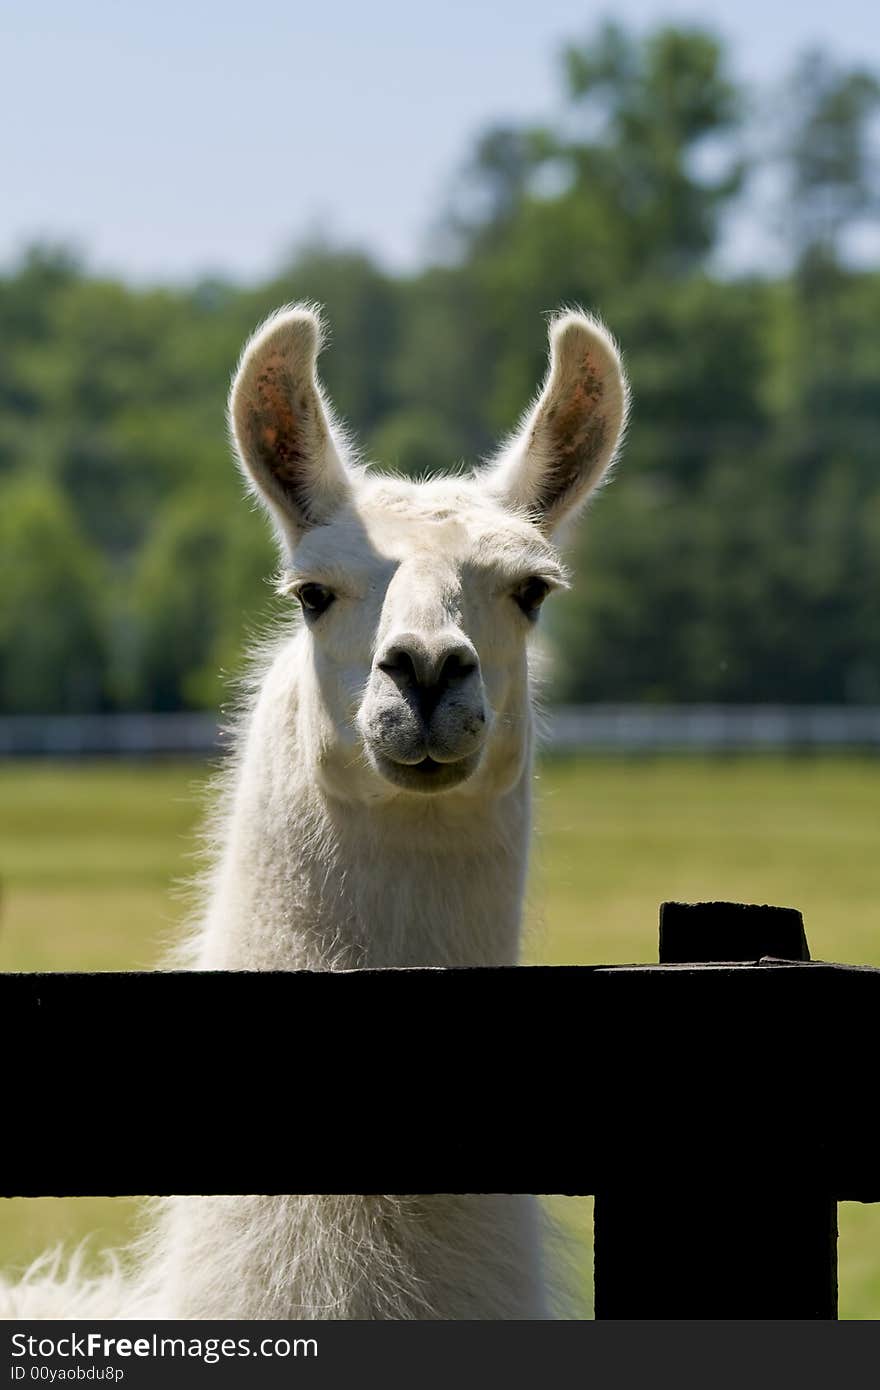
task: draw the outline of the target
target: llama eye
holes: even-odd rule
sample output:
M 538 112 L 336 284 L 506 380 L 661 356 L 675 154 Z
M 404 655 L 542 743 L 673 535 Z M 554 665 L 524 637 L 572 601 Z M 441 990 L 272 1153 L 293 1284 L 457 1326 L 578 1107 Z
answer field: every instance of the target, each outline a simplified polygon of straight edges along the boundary
M 538 577 L 530 577 L 518 586 L 513 595 L 515 601 L 526 617 L 534 620 L 541 605 L 549 593 L 551 586 L 544 580 Z
M 307 616 L 316 617 L 328 609 L 336 596 L 324 586 L 316 583 L 308 583 L 301 586 L 297 592 L 297 597 L 304 611 Z

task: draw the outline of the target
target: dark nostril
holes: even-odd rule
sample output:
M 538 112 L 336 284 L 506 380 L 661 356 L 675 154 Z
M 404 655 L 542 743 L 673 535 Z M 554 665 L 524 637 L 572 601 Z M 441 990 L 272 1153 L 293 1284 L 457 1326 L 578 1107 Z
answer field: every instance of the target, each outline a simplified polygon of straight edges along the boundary
M 379 669 L 390 676 L 399 684 L 410 686 L 418 685 L 419 681 L 412 655 L 404 647 L 391 648 L 382 660 L 377 663 Z
M 421 649 L 399 644 L 389 648 L 377 665 L 415 704 L 425 720 L 429 719 L 446 692 L 479 669 L 476 654 L 466 647 L 450 650 L 438 666 Z
M 462 680 L 476 670 L 477 663 L 470 655 L 452 651 L 447 657 L 443 663 L 439 674 L 438 683 L 441 687 L 445 686 L 456 680 Z

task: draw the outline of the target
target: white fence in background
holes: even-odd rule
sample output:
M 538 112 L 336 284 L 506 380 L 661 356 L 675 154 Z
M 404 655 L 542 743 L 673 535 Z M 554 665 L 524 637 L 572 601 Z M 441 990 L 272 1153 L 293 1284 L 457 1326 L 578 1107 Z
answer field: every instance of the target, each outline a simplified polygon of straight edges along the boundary
M 787 750 L 849 748 L 869 748 L 880 752 L 880 706 L 676 705 L 593 705 L 589 706 L 559 706 L 549 712 L 548 745 L 555 751 L 605 750 L 622 752 Z
M 220 746 L 216 716 L 209 713 L 122 713 L 93 715 L 15 716 L 0 717 L 0 757 L 21 756 L 73 757 L 94 755 L 99 756 L 204 755 Z
M 632 753 L 863 749 L 880 753 L 880 706 L 660 705 L 601 705 L 559 706 L 547 711 L 542 746 L 554 752 L 609 752 Z M 135 757 L 205 755 L 223 746 L 215 717 L 209 713 L 126 714 L 0 717 L 0 757 L 27 756 L 66 757 L 99 756 Z

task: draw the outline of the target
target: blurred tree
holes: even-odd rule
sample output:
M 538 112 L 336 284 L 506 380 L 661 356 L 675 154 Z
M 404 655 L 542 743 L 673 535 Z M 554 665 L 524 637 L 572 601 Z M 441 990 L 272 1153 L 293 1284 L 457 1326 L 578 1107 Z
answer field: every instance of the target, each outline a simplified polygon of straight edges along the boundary
M 458 268 L 432 267 L 401 288 L 401 319 L 397 348 L 386 368 L 398 407 L 412 419 L 412 411 L 442 423 L 440 433 L 417 444 L 421 459 L 397 458 L 395 465 L 411 472 L 441 460 L 447 467 L 465 458 L 472 462 L 494 444 L 495 433 L 488 412 L 492 378 L 497 368 L 500 351 L 497 326 L 476 274 L 468 264 Z M 393 416 L 384 422 L 385 429 L 393 428 Z
M 414 408 L 397 410 L 387 421 L 372 433 L 368 456 L 385 469 L 415 477 L 422 477 L 449 470 L 463 457 L 460 434 L 444 415 Z
M 725 72 L 721 43 L 706 31 L 662 28 L 641 41 L 614 24 L 605 24 L 590 40 L 566 47 L 562 55 L 568 105 L 557 129 L 496 128 L 483 137 L 465 174 L 452 222 L 466 251 L 504 254 L 521 229 L 532 238 L 543 224 L 551 232 L 566 224 L 579 235 L 568 243 L 568 262 L 575 250 L 603 286 L 628 275 L 684 274 L 700 264 L 714 245 L 720 211 L 741 186 L 743 170 L 738 137 L 742 105 L 739 90 Z M 556 263 L 549 259 L 545 266 L 552 274 Z
M 0 485 L 0 708 L 5 712 L 55 713 L 100 709 L 105 698 L 103 622 L 104 598 L 100 563 L 78 530 L 70 508 L 58 490 L 44 479 L 14 479 Z
M 201 494 L 183 494 L 167 509 L 140 555 L 132 586 L 130 616 L 136 638 L 129 704 L 157 710 L 216 706 L 226 693 L 223 681 L 240 667 L 248 630 L 265 618 L 270 605 L 274 559 L 266 528 L 240 503 L 238 509 L 212 507 Z
M 880 495 L 876 443 L 880 414 L 880 274 L 853 261 L 852 250 L 878 205 L 877 78 L 815 56 L 805 59 L 787 92 L 782 139 L 760 132 L 785 199 L 791 273 L 717 278 L 714 255 L 728 210 L 747 204 L 746 103 L 717 38 L 698 29 L 662 27 L 642 38 L 609 24 L 562 53 L 563 110 L 545 126 L 493 126 L 477 142 L 449 214 L 452 255 L 415 275 L 393 278 L 359 251 L 310 239 L 266 283 L 246 288 L 216 278 L 178 289 L 140 290 L 88 274 L 76 256 L 53 247 L 36 247 L 0 280 L 1 700 L 4 708 L 181 707 L 216 703 L 223 688 L 216 671 L 239 669 L 241 647 L 282 604 L 270 598 L 274 553 L 266 526 L 247 509 L 225 435 L 225 391 L 242 343 L 262 317 L 286 301 L 323 302 L 334 343 L 319 365 L 335 404 L 375 463 L 415 475 L 475 461 L 494 449 L 527 407 L 546 367 L 541 314 L 569 301 L 600 311 L 621 338 L 636 392 L 625 463 L 574 538 L 575 592 L 547 606 L 557 694 L 586 699 L 880 700 Z
M 789 169 L 787 207 L 787 223 L 799 274 L 807 280 L 840 263 L 844 239 L 853 227 L 880 212 L 880 165 L 873 139 L 873 119 L 880 108 L 880 80 L 866 69 L 841 69 L 824 52 L 812 51 L 799 60 L 786 91 L 787 129 L 784 153 Z
M 530 399 L 543 370 L 544 343 L 534 327 L 540 315 L 563 303 L 596 306 L 625 338 L 625 327 L 650 321 L 666 340 L 676 330 L 665 320 L 680 315 L 674 298 L 713 250 L 722 211 L 742 186 L 740 143 L 741 98 L 726 72 L 720 42 L 704 32 L 663 28 L 643 40 L 607 24 L 590 39 L 563 51 L 566 106 L 556 128 L 496 129 L 479 142 L 452 216 L 462 262 L 460 273 L 473 285 L 473 311 L 459 319 L 459 344 L 478 326 L 483 367 L 482 427 L 473 431 L 482 448 L 512 427 Z M 696 358 L 713 335 L 705 333 L 691 355 Z M 725 355 L 720 336 L 712 358 Z M 659 349 L 650 366 L 663 370 Z
M 628 264 L 637 273 L 681 274 L 698 266 L 714 245 L 720 208 L 740 187 L 743 169 L 736 138 L 742 112 L 739 90 L 726 74 L 721 44 L 713 35 L 697 29 L 661 28 L 640 42 L 615 25 L 606 25 L 592 42 L 567 48 L 564 55 L 570 97 L 583 122 L 584 136 L 560 144 L 560 153 L 571 162 L 577 188 L 601 185 L 618 234 L 623 236 Z M 700 167 L 700 155 L 709 152 L 715 173 Z M 590 140 L 585 132 L 598 127 L 598 138 Z
M 801 429 L 793 431 L 794 454 L 814 473 L 835 446 L 852 441 L 852 458 L 864 455 L 868 435 L 874 433 L 880 401 L 876 355 L 866 341 L 874 314 L 865 314 L 859 301 L 863 293 L 877 306 L 876 277 L 860 275 L 846 264 L 848 246 L 854 234 L 880 212 L 880 150 L 876 142 L 876 117 L 880 110 L 880 81 L 863 69 L 840 69 L 826 55 L 811 53 L 798 65 L 789 85 L 791 123 L 786 150 L 789 189 L 788 222 L 795 259 L 789 365 L 795 411 Z

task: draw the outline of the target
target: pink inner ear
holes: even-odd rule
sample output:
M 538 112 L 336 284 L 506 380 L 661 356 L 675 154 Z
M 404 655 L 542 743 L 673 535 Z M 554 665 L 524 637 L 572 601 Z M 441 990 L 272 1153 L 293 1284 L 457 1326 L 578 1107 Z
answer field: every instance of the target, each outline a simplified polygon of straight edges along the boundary
M 549 434 L 548 457 L 544 474 L 539 486 L 538 508 L 544 512 L 550 512 L 567 497 L 589 487 L 607 439 L 607 420 L 601 408 L 604 392 L 604 384 L 594 357 L 588 348 L 583 354 L 575 371 L 566 373 L 570 384 L 563 385 L 558 397 L 545 411 L 544 425 Z
M 266 360 L 256 378 L 256 401 L 252 407 L 254 415 L 254 433 L 265 463 L 274 477 L 281 483 L 295 485 L 302 481 L 302 466 L 305 458 L 302 444 L 300 418 L 292 407 L 288 371 L 284 357 L 277 352 Z
M 598 408 L 603 396 L 603 385 L 592 354 L 586 349 L 577 370 L 574 383 L 564 392 L 562 401 L 548 411 L 548 423 L 551 428 L 554 454 L 577 455 L 581 456 L 587 443 L 601 447 L 601 438 L 597 440 L 595 434 Z M 602 420 L 602 436 L 604 436 L 604 420 Z

